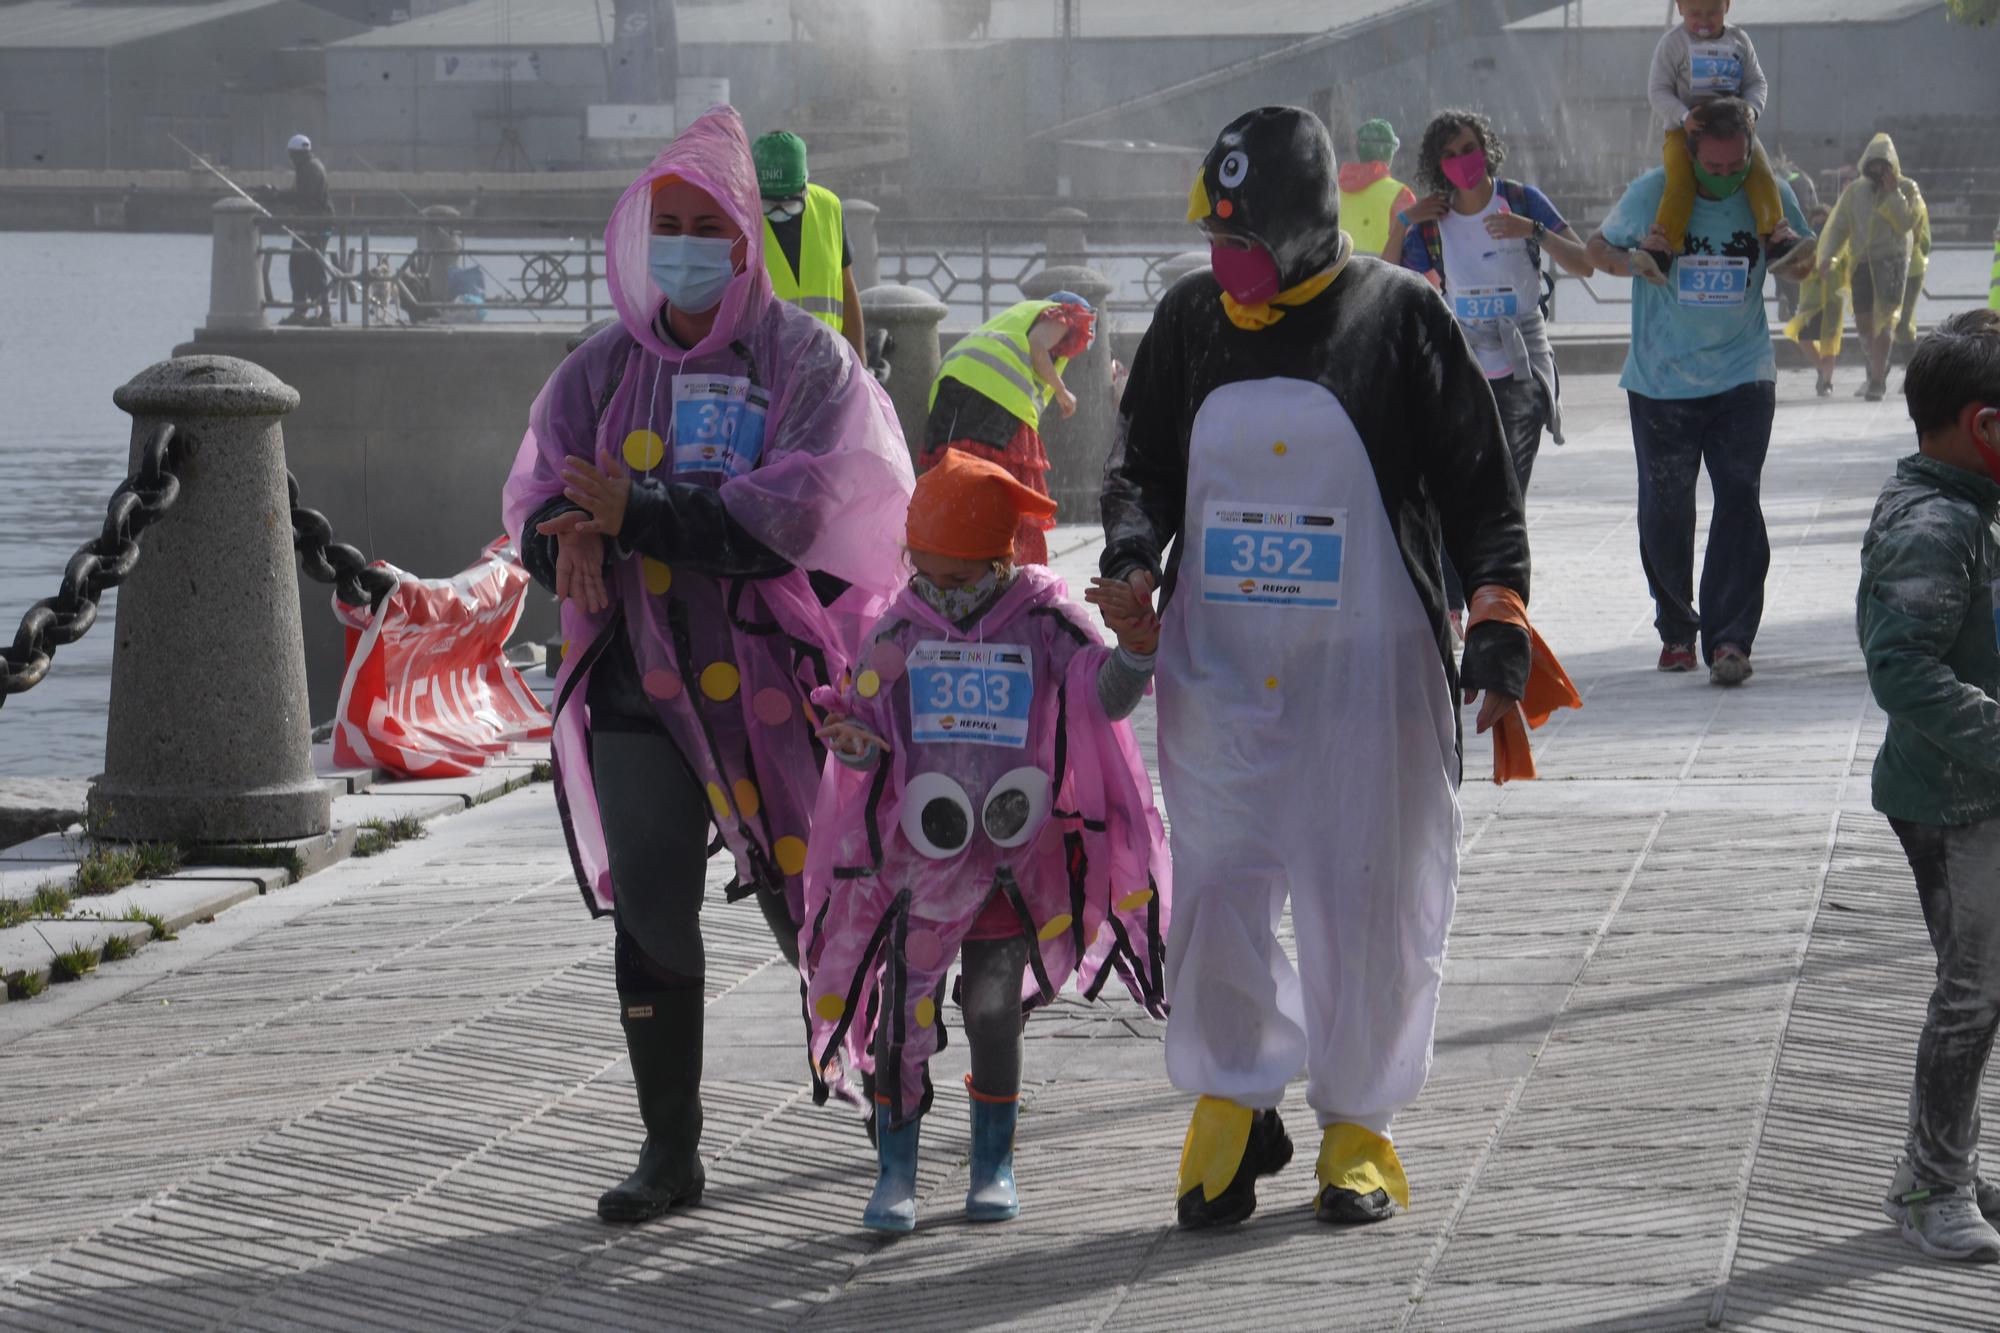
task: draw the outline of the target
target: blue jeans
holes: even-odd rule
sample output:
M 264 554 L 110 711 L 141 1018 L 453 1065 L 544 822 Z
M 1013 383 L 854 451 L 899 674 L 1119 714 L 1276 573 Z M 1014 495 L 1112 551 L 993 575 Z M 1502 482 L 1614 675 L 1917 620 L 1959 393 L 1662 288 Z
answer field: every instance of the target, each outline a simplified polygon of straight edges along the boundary
M 1749 654 L 1761 617 L 1770 549 L 1760 502 L 1761 471 L 1767 455 L 1775 408 L 1775 384 L 1759 380 L 1697 399 L 1656 399 L 1628 392 L 1638 472 L 1637 507 L 1642 563 L 1656 607 L 1655 625 L 1663 643 L 1689 643 L 1699 634 L 1703 661 L 1711 661 L 1717 645 L 1732 644 Z M 1694 607 L 1693 569 L 1697 479 L 1705 464 L 1715 498 L 1700 584 L 1700 611 Z

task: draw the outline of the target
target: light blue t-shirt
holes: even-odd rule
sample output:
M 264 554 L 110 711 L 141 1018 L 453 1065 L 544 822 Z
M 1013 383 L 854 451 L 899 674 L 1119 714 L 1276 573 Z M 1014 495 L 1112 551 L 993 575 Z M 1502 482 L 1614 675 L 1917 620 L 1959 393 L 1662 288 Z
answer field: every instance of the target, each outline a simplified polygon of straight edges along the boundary
M 1632 282 L 1631 346 L 1620 381 L 1621 387 L 1647 397 L 1669 399 L 1705 398 L 1747 383 L 1775 379 L 1775 361 L 1764 301 L 1765 266 L 1747 193 L 1741 190 L 1726 200 L 1695 199 L 1683 249 L 1664 288 L 1635 277 Z M 1608 242 L 1623 249 L 1638 245 L 1654 221 L 1665 188 L 1665 168 L 1654 168 L 1631 183 L 1600 228 Z M 1778 181 L 1784 215 L 1801 238 L 1813 235 L 1790 187 Z

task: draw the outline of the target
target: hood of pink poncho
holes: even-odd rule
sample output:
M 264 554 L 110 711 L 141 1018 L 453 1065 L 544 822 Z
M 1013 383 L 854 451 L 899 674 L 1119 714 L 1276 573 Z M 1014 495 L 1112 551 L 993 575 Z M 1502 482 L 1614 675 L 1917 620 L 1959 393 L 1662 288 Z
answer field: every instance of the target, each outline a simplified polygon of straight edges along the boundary
M 607 280 L 622 324 L 640 344 L 670 363 L 726 347 L 752 329 L 773 296 L 763 256 L 763 214 L 748 139 L 737 111 L 721 104 L 710 109 L 670 143 L 622 195 L 612 211 L 604 233 Z M 686 350 L 660 336 L 654 323 L 666 303 L 650 274 L 651 201 L 655 183 L 668 176 L 676 176 L 708 192 L 749 240 L 745 267 L 728 284 L 711 331 L 696 347 Z

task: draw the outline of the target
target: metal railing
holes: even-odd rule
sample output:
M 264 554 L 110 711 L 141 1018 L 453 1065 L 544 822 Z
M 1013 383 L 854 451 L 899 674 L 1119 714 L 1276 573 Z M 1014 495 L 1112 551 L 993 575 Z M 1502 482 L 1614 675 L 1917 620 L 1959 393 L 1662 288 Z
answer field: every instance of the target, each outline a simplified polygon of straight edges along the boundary
M 566 223 L 400 216 L 392 217 L 281 217 L 268 222 L 258 248 L 264 308 L 297 310 L 302 304 L 287 277 L 281 291 L 273 270 L 287 269 L 299 248 L 276 229 L 282 223 L 314 242 L 323 237 L 321 268 L 326 269 L 325 322 L 366 326 L 474 321 L 495 314 L 588 323 L 611 310 L 600 235 L 586 231 L 576 235 Z

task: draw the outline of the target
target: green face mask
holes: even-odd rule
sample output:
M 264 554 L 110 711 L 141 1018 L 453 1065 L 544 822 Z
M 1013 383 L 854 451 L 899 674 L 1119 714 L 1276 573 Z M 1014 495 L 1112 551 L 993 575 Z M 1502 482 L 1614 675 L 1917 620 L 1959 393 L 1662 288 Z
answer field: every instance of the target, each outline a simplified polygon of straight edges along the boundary
M 1691 155 L 1690 159 L 1695 179 L 1705 192 L 1719 199 L 1728 198 L 1740 190 L 1746 181 L 1751 169 L 1747 163 L 1741 171 L 1727 175 L 1715 175 L 1704 169 L 1699 160 Z

